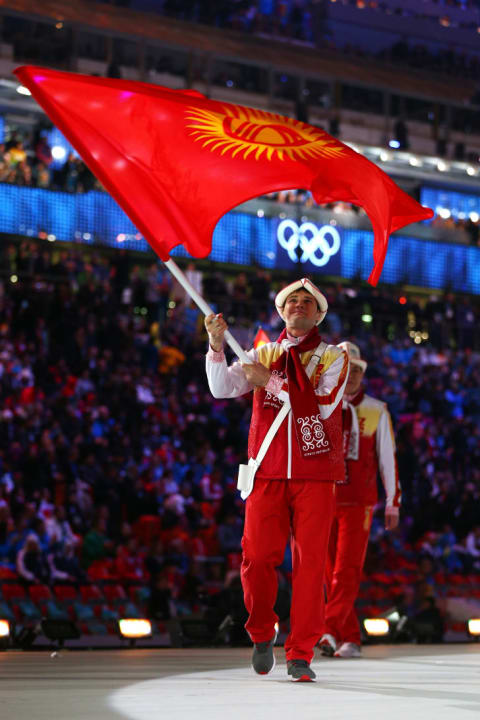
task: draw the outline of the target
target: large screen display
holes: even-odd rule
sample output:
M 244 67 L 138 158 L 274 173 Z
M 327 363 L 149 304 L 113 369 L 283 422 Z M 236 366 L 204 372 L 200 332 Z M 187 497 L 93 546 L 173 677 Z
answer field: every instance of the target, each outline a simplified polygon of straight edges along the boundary
M 341 227 L 341 214 L 336 224 L 319 224 L 309 219 L 290 217 L 269 217 L 234 211 L 223 217 L 215 230 L 210 258 L 216 261 L 241 265 L 292 270 L 297 274 L 318 274 L 367 279 L 372 267 L 373 235 L 370 231 Z M 49 235 L 51 239 L 147 250 L 147 243 L 111 197 L 103 192 L 95 191 L 84 194 L 74 194 L 0 184 L 0 232 L 35 237 Z M 406 284 L 436 289 L 449 288 L 458 291 L 480 294 L 480 248 L 398 235 L 393 235 L 380 282 Z M 171 255 L 187 255 L 180 246 Z

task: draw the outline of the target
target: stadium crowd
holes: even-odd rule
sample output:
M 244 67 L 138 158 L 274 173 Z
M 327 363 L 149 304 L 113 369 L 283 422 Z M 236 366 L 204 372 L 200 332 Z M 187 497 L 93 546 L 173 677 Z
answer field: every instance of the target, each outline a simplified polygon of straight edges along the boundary
M 103 190 L 102 186 L 79 157 L 73 153 L 69 154 L 63 165 L 53 163 L 52 150 L 48 143 L 44 130 L 37 128 L 31 138 L 24 138 L 14 132 L 8 142 L 0 144 L 0 182 L 13 184 L 22 187 L 35 187 L 73 193 L 87 192 L 94 189 Z M 469 218 L 460 219 L 451 215 L 447 218 L 436 215 L 432 225 L 435 229 L 435 237 L 446 241 L 463 243 L 478 246 L 480 242 L 480 220 Z M 268 194 L 264 200 L 285 204 L 296 205 L 308 208 L 316 205 L 310 191 L 295 189 Z M 363 210 L 348 203 L 335 203 L 324 207 L 334 212 L 353 216 L 364 215 Z
M 99 183 L 79 157 L 75 153 L 70 153 L 62 165 L 55 164 L 53 155 L 44 130 L 39 126 L 34 131 L 31 137 L 24 137 L 16 131 L 12 132 L 8 140 L 0 145 L 0 182 L 13 184 L 23 187 L 34 187 L 78 193 L 101 188 Z
M 373 56 L 365 47 L 347 44 L 337 49 L 329 31 L 328 14 L 324 4 L 313 0 L 224 0 L 220 2 L 196 2 L 192 0 L 165 0 L 161 4 L 155 3 L 155 11 L 182 20 L 229 28 L 242 32 L 254 33 L 316 45 L 360 57 L 376 57 L 380 60 L 403 66 L 420 68 L 433 72 L 457 76 L 477 78 L 480 60 L 477 55 L 459 51 L 452 48 L 433 48 L 411 37 L 409 41 L 402 38 Z M 461 27 L 475 33 L 478 23 L 475 13 L 476 3 L 450 2 L 444 6 L 445 13 L 439 17 L 438 12 L 430 12 L 424 7 L 413 9 L 399 3 L 395 8 L 388 3 L 368 3 L 361 0 L 349 0 L 351 8 L 365 9 L 368 5 L 377 13 L 409 18 L 413 22 L 426 20 L 446 28 L 456 26 L 455 20 L 448 15 L 449 7 L 460 7 L 466 12 Z M 131 6 L 141 9 L 146 3 L 131 1 Z
M 213 400 L 207 389 L 204 366 L 206 343 L 201 316 L 182 291 L 152 259 L 122 251 L 106 252 L 77 247 L 65 249 L 30 242 L 2 247 L 0 255 L 0 522 L 0 566 L 15 572 L 27 584 L 66 582 L 73 584 L 112 579 L 150 587 L 150 614 L 159 618 L 190 614 L 210 606 L 238 583 L 243 507 L 235 488 L 237 467 L 246 444 L 251 399 Z M 392 571 L 406 566 L 415 572 L 424 556 L 435 571 L 467 573 L 480 567 L 480 363 L 478 330 L 480 307 L 468 298 L 433 298 L 422 308 L 412 300 L 402 305 L 387 290 L 352 286 L 325 288 L 331 309 L 323 331 L 334 343 L 348 337 L 358 343 L 368 361 L 368 392 L 387 402 L 395 423 L 400 477 L 405 495 L 400 529 L 387 537 L 378 513 L 366 569 Z M 279 318 L 272 311 L 272 296 L 281 279 L 261 270 L 229 277 L 206 265 L 201 272 L 189 266 L 189 278 L 211 303 L 235 321 L 235 334 L 245 346 L 251 345 L 259 322 L 272 338 L 279 332 Z M 409 335 L 412 319 L 430 329 L 416 344 Z M 288 555 L 281 570 L 285 585 L 289 577 Z M 369 308 L 373 322 L 361 320 Z M 21 280 L 13 283 L 8 279 L 14 271 Z

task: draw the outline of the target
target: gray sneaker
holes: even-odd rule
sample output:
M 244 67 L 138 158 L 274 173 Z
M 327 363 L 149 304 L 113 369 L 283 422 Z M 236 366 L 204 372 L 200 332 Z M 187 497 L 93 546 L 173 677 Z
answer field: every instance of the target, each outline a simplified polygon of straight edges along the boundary
M 324 634 L 317 644 L 320 650 L 322 655 L 328 657 L 333 657 L 337 649 L 337 644 L 335 638 L 330 634 Z
M 257 674 L 264 675 L 269 673 L 275 666 L 275 657 L 273 649 L 276 641 L 278 633 L 276 629 L 273 638 L 269 641 L 254 644 L 252 659 L 252 667 Z
M 287 662 L 287 671 L 290 676 L 292 681 L 297 682 L 315 682 L 316 675 L 311 668 L 309 663 L 305 660 L 301 659 L 294 659 Z

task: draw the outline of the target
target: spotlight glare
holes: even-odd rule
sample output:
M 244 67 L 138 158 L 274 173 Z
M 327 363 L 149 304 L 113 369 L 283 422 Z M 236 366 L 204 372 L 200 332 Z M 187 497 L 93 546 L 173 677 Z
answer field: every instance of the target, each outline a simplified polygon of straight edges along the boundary
M 366 323 L 371 323 L 373 319 L 372 315 L 368 314 L 363 314 L 361 317 L 362 321 Z
M 480 618 L 471 618 L 470 620 L 469 618 L 467 625 L 469 634 L 475 636 L 480 636 Z
M 5 638 L 10 636 L 10 626 L 9 621 L 1 619 L 0 622 L 0 638 Z
M 366 633 L 370 636 L 374 636 L 378 637 L 387 635 L 389 631 L 389 623 L 387 619 L 383 618 L 366 618 L 363 622 Z
M 146 637 L 150 636 L 152 631 L 151 622 L 147 619 L 119 619 L 119 627 L 120 633 L 124 638 L 134 639 Z
M 10 281 L 14 284 L 18 282 L 18 276 L 16 274 L 12 274 L 10 278 Z
M 63 160 L 66 156 L 66 152 L 65 148 L 59 145 L 54 145 L 51 150 L 51 153 L 54 159 L 59 161 Z
M 394 149 L 399 149 L 400 147 L 400 143 L 397 139 L 393 139 L 389 141 L 389 146 Z
M 19 94 L 27 96 L 31 96 L 31 94 L 30 90 L 26 87 L 22 85 L 18 85 L 20 86 L 17 86 L 16 90 Z

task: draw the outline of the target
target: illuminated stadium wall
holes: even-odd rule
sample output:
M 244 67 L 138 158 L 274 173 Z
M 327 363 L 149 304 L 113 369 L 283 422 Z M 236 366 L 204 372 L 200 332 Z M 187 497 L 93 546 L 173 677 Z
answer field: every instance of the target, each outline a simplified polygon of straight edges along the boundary
M 438 214 L 442 209 L 449 210 L 453 218 L 464 219 L 469 217 L 476 222 L 480 217 L 480 194 L 476 195 L 472 193 L 462 192 L 448 189 L 437 188 L 425 186 L 421 188 L 420 199 L 421 204 L 431 208 Z
M 373 235 L 370 231 L 342 228 L 340 224 L 320 226 L 312 222 L 297 221 L 291 218 L 263 217 L 243 212 L 231 212 L 220 221 L 215 231 L 211 259 L 221 262 L 250 266 L 256 264 L 268 268 L 289 269 L 296 273 L 337 275 L 349 278 L 358 276 L 366 280 L 372 268 Z M 102 192 L 94 192 L 78 195 L 5 185 L 0 185 L 0 232 L 36 237 L 41 233 L 47 233 L 59 240 L 103 244 L 146 251 L 147 243 L 109 195 Z M 389 250 L 381 278 L 382 282 L 407 284 L 424 287 L 439 288 L 449 287 L 458 291 L 480 294 L 480 248 L 400 236 L 395 236 L 390 240 Z M 184 248 L 178 248 L 171 254 L 186 256 Z

